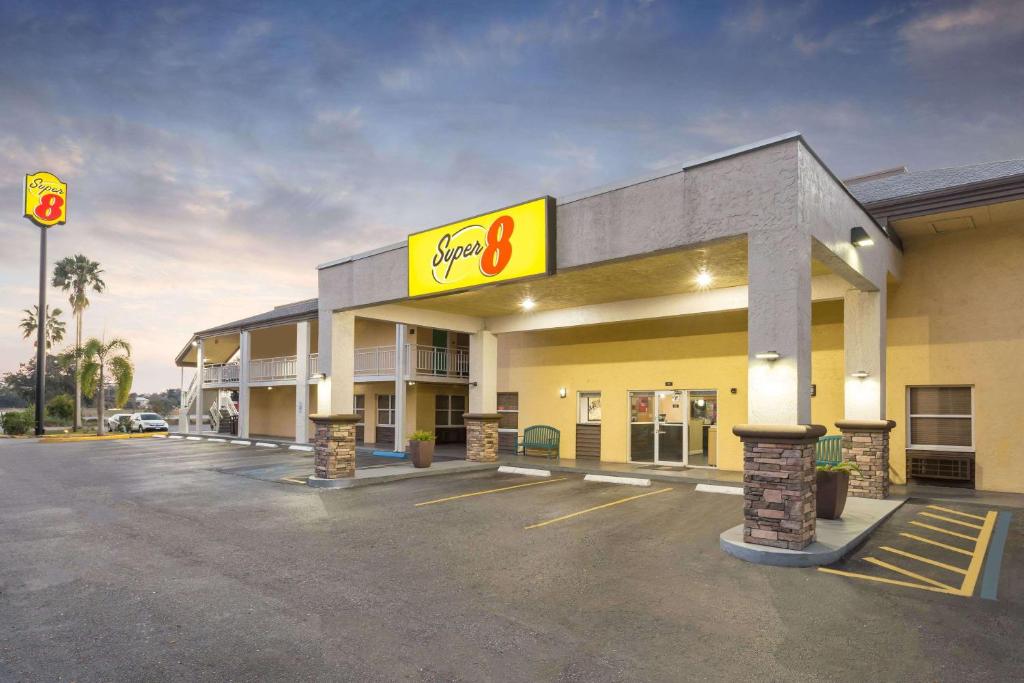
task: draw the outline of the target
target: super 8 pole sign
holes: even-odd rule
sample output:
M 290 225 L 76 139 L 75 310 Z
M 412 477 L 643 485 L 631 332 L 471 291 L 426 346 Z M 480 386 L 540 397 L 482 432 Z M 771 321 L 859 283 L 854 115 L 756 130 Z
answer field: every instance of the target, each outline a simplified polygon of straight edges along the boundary
M 410 297 L 454 291 L 554 272 L 555 201 L 551 196 L 537 199 L 439 227 L 412 234 L 408 239 L 408 292 Z
M 47 172 L 40 172 L 26 176 L 24 192 L 25 208 L 25 216 L 41 227 L 51 227 L 57 224 L 65 224 L 67 216 L 67 185 L 56 176 Z

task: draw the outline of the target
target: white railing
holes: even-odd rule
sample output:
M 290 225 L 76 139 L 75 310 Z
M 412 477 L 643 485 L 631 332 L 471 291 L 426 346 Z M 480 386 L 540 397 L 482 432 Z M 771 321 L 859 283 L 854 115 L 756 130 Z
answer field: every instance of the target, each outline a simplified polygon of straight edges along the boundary
M 297 356 L 291 356 L 251 359 L 249 365 L 250 373 L 249 377 L 250 381 L 269 381 L 285 379 L 292 379 L 296 378 Z
M 231 383 L 237 383 L 239 380 L 239 363 L 236 362 L 222 364 L 204 365 L 202 370 L 203 384 Z
M 469 374 L 469 353 L 467 347 L 453 348 L 407 344 L 405 348 L 405 359 L 408 376 L 421 375 L 468 378 Z M 393 375 L 395 371 L 395 346 L 378 346 L 356 349 L 354 371 L 357 376 L 380 375 Z
M 198 374 L 194 375 L 190 384 L 185 394 L 181 407 L 181 412 L 187 413 L 192 403 L 195 399 L 198 389 L 198 382 L 197 380 Z
M 309 376 L 312 377 L 319 374 L 319 357 L 318 353 L 310 353 L 309 356 Z

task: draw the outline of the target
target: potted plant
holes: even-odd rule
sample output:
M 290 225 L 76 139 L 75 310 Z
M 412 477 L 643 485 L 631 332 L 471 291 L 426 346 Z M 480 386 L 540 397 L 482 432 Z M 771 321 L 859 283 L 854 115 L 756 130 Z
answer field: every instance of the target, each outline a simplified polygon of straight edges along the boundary
M 851 473 L 861 475 L 855 462 L 844 461 L 834 464 L 818 465 L 816 475 L 817 490 L 816 503 L 816 517 L 826 519 L 839 519 L 845 507 L 849 485 L 849 480 Z
M 417 468 L 425 468 L 431 465 L 433 456 L 435 441 L 435 437 L 434 433 L 427 431 L 416 431 L 409 437 L 408 448 L 408 452 L 413 465 Z

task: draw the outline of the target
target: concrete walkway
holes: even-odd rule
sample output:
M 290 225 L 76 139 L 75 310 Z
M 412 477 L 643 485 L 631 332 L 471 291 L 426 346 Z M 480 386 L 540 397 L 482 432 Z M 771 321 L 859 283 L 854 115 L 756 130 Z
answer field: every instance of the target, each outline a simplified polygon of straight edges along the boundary
M 544 469 L 554 472 L 566 472 L 584 474 L 600 474 L 616 476 L 646 478 L 656 481 L 676 483 L 715 484 L 734 486 L 742 485 L 743 473 L 736 471 L 724 471 L 713 468 L 670 468 L 650 464 L 606 462 L 595 460 L 575 460 L 563 459 L 555 460 L 541 457 L 504 455 L 500 459 L 501 464 L 522 467 Z

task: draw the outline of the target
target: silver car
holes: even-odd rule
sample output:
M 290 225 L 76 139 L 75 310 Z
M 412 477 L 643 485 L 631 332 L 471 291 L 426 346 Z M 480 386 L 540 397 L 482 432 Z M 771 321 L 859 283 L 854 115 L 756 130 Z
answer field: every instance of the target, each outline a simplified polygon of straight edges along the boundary
M 120 430 L 121 422 L 122 418 L 126 419 L 131 417 L 131 414 L 123 413 L 119 413 L 110 416 L 106 418 L 107 421 L 108 431 L 115 432 Z
M 155 413 L 148 412 L 146 413 L 136 413 L 131 416 L 130 429 L 131 432 L 163 431 L 168 431 L 168 424 L 161 416 Z

